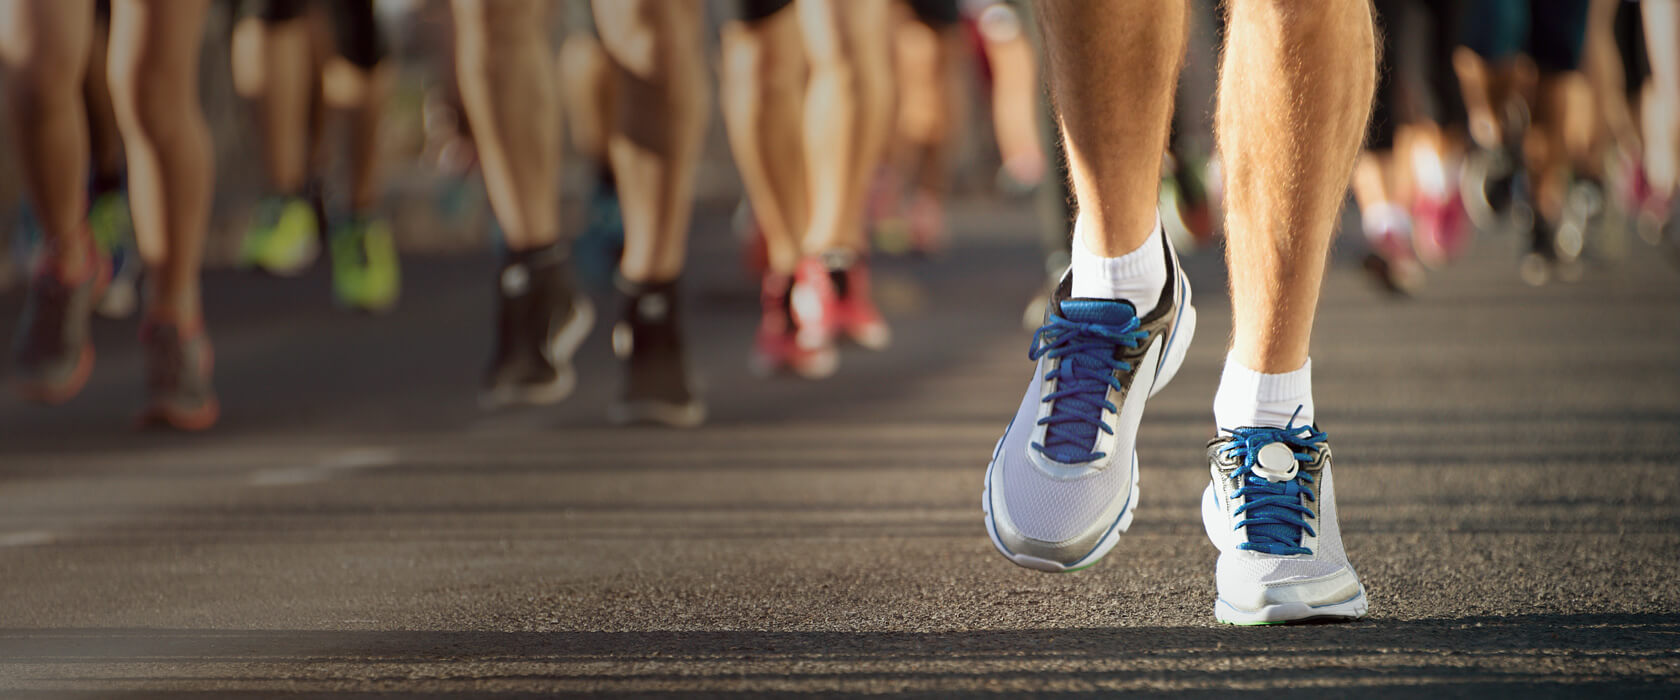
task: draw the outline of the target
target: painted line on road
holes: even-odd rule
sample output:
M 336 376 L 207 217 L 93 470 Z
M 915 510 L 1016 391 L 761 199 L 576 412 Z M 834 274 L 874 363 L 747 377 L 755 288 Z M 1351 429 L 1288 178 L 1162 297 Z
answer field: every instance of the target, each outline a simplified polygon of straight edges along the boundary
M 39 546 L 55 542 L 57 538 L 52 532 L 40 530 L 31 530 L 6 533 L 0 533 L 0 548 Z
M 250 478 L 251 485 L 267 487 L 300 485 L 325 481 L 353 471 L 391 465 L 398 461 L 399 456 L 396 450 L 388 448 L 355 448 L 331 454 L 314 465 L 256 471 Z

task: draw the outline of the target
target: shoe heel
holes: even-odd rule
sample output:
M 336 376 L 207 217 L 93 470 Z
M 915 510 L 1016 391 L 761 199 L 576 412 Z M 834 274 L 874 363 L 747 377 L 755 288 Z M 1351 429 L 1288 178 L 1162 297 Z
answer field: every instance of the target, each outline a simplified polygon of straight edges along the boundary
M 1196 308 L 1187 304 L 1184 309 L 1176 331 L 1161 363 L 1161 369 L 1150 390 L 1150 397 L 1156 395 L 1172 380 L 1183 363 L 1194 336 L 1197 323 Z

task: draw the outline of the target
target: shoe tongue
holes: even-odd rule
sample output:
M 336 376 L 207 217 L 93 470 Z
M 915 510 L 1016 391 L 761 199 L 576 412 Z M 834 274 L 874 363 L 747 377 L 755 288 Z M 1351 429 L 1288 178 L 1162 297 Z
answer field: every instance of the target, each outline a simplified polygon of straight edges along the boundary
M 1080 298 L 1062 300 L 1059 304 L 1060 314 L 1070 321 L 1081 323 L 1095 323 L 1107 325 L 1121 325 L 1137 316 L 1135 307 L 1130 301 Z

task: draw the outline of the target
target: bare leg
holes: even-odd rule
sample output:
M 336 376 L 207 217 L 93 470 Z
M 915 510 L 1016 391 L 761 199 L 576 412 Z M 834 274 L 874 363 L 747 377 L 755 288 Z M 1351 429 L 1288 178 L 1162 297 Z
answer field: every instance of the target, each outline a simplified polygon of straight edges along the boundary
M 1005 171 L 1015 182 L 1027 186 L 1036 185 L 1044 176 L 1048 167 L 1035 108 L 1038 101 L 1039 77 L 1033 47 L 1022 30 L 1021 21 L 1012 8 L 1000 3 L 987 9 L 980 19 L 985 52 L 993 75 L 991 106 L 994 132 Z
M 595 37 L 580 33 L 568 37 L 562 44 L 559 59 L 560 90 L 567 115 L 571 145 L 580 155 L 598 164 L 606 164 L 608 135 L 613 125 L 613 97 L 614 77 L 612 61 Z
M 1643 129 L 1645 136 L 1646 166 L 1654 191 L 1663 196 L 1672 195 L 1680 178 L 1680 3 L 1673 0 L 1647 0 L 1640 3 L 1652 75 L 1650 87 L 1645 90 Z
M 1184 3 L 1133 2 L 1118 6 L 1074 0 L 1062 0 L 1039 5 L 1046 37 L 1047 74 L 1065 141 L 1073 192 L 1079 206 L 1075 245 L 1081 240 L 1096 255 L 1117 257 L 1141 247 L 1155 230 L 1159 176 L 1173 105 L 1173 92 L 1187 33 L 1187 15 Z
M 799 19 L 811 66 L 805 113 L 805 150 L 809 173 L 811 224 L 803 246 L 810 253 L 838 250 L 863 251 L 865 244 L 862 222 L 868 184 L 880 159 L 892 126 L 893 93 L 889 34 L 881 29 L 889 25 L 890 5 L 884 0 L 798 0 Z
M 1367 0 L 1273 3 L 1250 0 L 1232 0 L 1216 120 L 1226 171 L 1228 252 L 1234 316 L 1233 359 L 1262 374 L 1291 372 L 1305 366 L 1315 311 L 1329 246 L 1367 121 L 1375 83 L 1374 29 Z
M 108 75 L 109 17 L 97 17 L 90 44 L 83 93 L 87 109 L 92 162 L 96 180 L 108 182 L 115 180 L 123 171 L 123 147 L 110 95 Z
M 682 270 L 692 206 L 694 177 L 704 131 L 708 97 L 700 36 L 702 7 L 698 2 L 665 0 L 610 0 L 593 4 L 603 45 L 616 64 L 616 125 L 608 138 L 608 152 L 619 186 L 625 229 L 625 249 L 619 272 L 631 282 L 665 282 L 675 279 Z
M 86 66 L 94 12 L 92 1 L 10 0 L 0 7 L 0 49 L 7 71 L 7 100 L 16 143 L 32 203 L 57 269 L 65 279 L 80 278 L 86 269 L 90 239 L 86 234 L 84 193 L 89 147 L 86 112 L 81 86 Z
M 327 63 L 326 77 L 328 100 L 335 106 L 346 110 L 349 122 L 350 202 L 352 210 L 359 214 L 372 212 L 378 205 L 380 185 L 379 156 L 380 125 L 384 116 L 384 107 L 390 91 L 390 67 L 384 62 L 365 68 L 335 57 Z
M 132 210 L 141 254 L 151 272 L 147 317 L 179 325 L 196 325 L 201 317 L 199 273 L 211 202 L 212 159 L 210 135 L 198 99 L 198 62 L 201 32 L 208 5 L 207 0 L 119 0 L 114 4 L 110 63 L 111 91 L 128 156 Z
M 553 60 L 548 38 L 547 4 L 534 0 L 454 0 L 457 31 L 456 60 L 458 83 L 479 152 L 491 203 L 512 251 L 532 250 L 556 243 L 559 237 L 557 190 L 560 119 Z
M 236 65 L 234 69 L 245 77 L 237 83 L 248 92 L 244 96 L 255 101 L 262 135 L 261 142 L 269 185 L 277 193 L 297 193 L 303 188 L 308 163 L 310 114 L 315 70 L 311 45 L 311 20 L 307 15 L 283 19 L 251 19 L 235 33 L 233 53 L 237 64 L 253 61 L 256 65 Z
M 771 270 L 784 275 L 792 275 L 800 257 L 799 237 L 807 229 L 807 186 L 800 127 L 803 115 L 804 62 L 796 13 L 785 10 L 753 23 L 735 22 L 723 28 L 724 56 L 722 78 L 723 111 L 733 152 L 768 247 Z

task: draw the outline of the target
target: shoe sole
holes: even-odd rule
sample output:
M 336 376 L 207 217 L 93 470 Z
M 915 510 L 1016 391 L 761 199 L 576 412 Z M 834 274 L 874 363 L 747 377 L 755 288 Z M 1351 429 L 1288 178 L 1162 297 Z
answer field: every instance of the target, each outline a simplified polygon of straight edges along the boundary
M 608 420 L 615 425 L 622 426 L 641 424 L 654 424 L 677 428 L 697 428 L 705 422 L 707 415 L 706 407 L 695 400 L 682 405 L 663 401 L 642 400 L 626 402 L 614 402 L 608 406 Z
M 165 405 L 153 405 L 141 414 L 138 424 L 141 429 L 163 427 L 185 432 L 199 432 L 211 428 L 218 422 L 220 413 L 219 401 L 212 399 L 197 409 L 190 411 L 181 411 Z
M 1313 606 L 1303 603 L 1289 603 L 1267 606 L 1255 611 L 1240 610 L 1221 599 L 1215 604 L 1215 617 L 1221 623 L 1247 626 L 1288 624 L 1314 622 L 1350 621 L 1365 617 L 1368 612 L 1368 602 L 1363 585 L 1354 597 L 1342 602 Z
M 1118 544 L 1121 535 L 1128 530 L 1134 518 L 1140 495 L 1139 479 L 1140 473 L 1135 450 L 1132 457 L 1132 480 L 1129 500 L 1107 532 L 1092 551 L 1077 561 L 1069 564 L 1013 552 L 1003 544 L 996 529 L 995 521 L 992 515 L 990 495 L 995 458 L 988 468 L 982 501 L 987 531 L 995 548 L 1012 562 L 1021 567 L 1052 573 L 1070 573 L 1080 571 L 1095 564 Z
M 573 313 L 550 343 L 551 359 L 563 367 L 554 380 L 545 384 L 510 387 L 499 387 L 481 394 L 480 404 L 483 409 L 490 410 L 517 405 L 550 405 L 568 398 L 576 388 L 577 378 L 571 360 L 592 329 L 595 319 L 594 305 L 586 298 L 578 296 Z
M 66 381 L 56 384 L 32 382 L 18 382 L 17 392 L 26 400 L 50 406 L 60 405 L 69 401 L 79 394 L 89 381 L 95 362 L 95 350 L 89 342 L 84 347 L 73 370 Z
M 1103 538 L 1091 552 L 1071 564 L 1064 563 L 1012 552 L 1001 542 L 992 513 L 990 495 L 994 472 L 1003 439 L 1000 437 L 987 470 L 982 502 L 987 531 L 996 549 L 1018 566 L 1053 573 L 1069 573 L 1082 570 L 1095 564 L 1117 544 L 1121 535 L 1129 529 L 1138 504 L 1140 489 L 1140 472 L 1136 450 L 1132 455 L 1132 483 L 1128 502 Z M 1148 396 L 1153 399 L 1174 377 L 1181 367 L 1195 333 L 1197 314 L 1192 304 L 1191 290 L 1180 269 L 1179 274 L 1183 300 L 1173 332 L 1167 340 L 1167 347 Z

